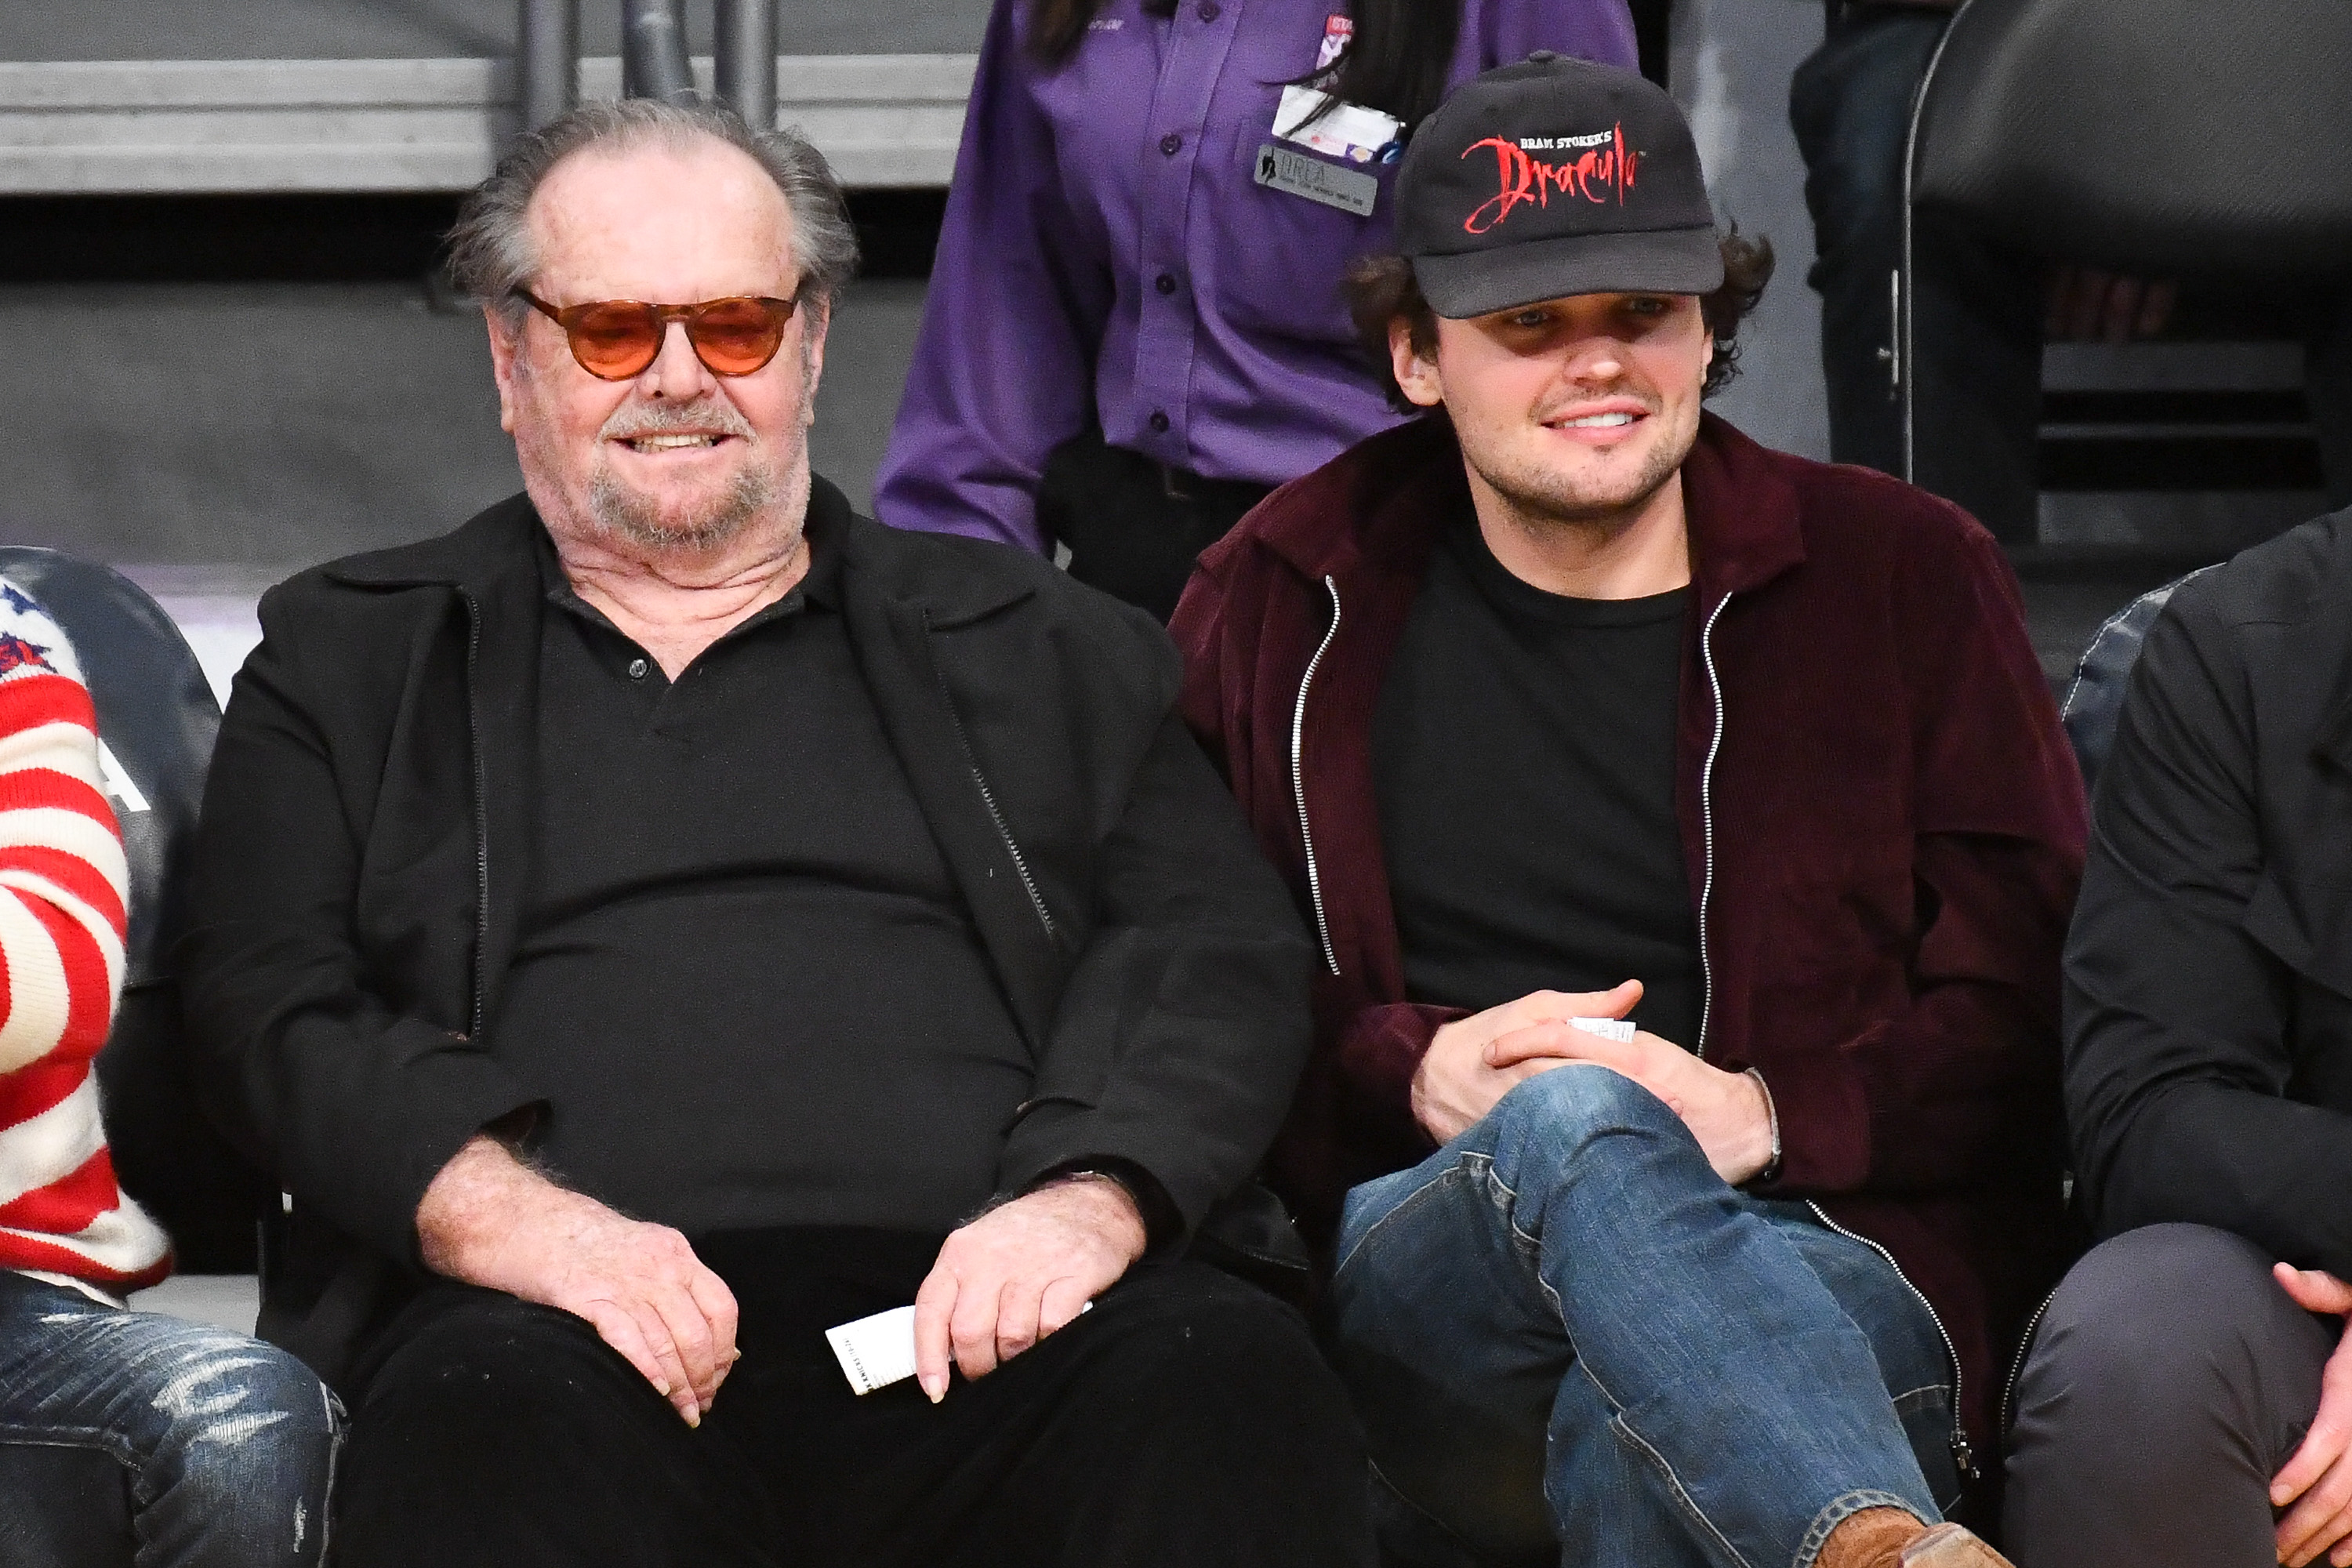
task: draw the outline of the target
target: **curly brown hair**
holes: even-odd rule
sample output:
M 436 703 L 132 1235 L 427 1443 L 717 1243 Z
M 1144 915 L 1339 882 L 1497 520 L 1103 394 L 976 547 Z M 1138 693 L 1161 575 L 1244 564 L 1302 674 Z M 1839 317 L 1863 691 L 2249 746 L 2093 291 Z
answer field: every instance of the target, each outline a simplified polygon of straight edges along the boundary
M 1402 413 L 1420 412 L 1395 380 L 1389 345 L 1391 322 L 1403 318 L 1414 349 L 1426 354 L 1435 351 L 1437 317 L 1419 288 L 1409 260 L 1393 253 L 1360 257 L 1349 267 L 1344 282 L 1345 298 L 1360 342 L 1391 407 Z M 1774 271 L 1775 257 L 1769 238 L 1744 237 L 1734 225 L 1717 234 L 1726 269 L 1723 284 L 1700 299 L 1701 311 L 1714 340 L 1714 354 L 1702 384 L 1702 396 L 1711 396 L 1737 376 L 1739 348 L 1736 340 L 1739 324 L 1758 305 Z

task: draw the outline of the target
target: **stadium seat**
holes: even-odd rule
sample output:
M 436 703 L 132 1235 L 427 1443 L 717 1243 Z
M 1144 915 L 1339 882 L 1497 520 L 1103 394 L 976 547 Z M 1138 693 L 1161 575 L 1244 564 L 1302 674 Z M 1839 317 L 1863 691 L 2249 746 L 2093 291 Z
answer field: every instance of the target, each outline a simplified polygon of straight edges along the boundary
M 2352 7 L 2338 0 L 2257 0 L 2220 10 L 2186 0 L 1971 0 L 1954 17 L 1914 103 L 1895 340 L 1906 436 L 1937 416 L 1920 407 L 1913 315 L 1919 220 L 1953 225 L 2030 255 L 2137 278 L 2204 281 L 2207 293 L 2233 300 L 2276 299 L 2299 308 L 2352 287 L 2352 182 L 2344 178 L 2337 125 L 2352 91 Z M 2168 432 L 2149 437 L 2152 461 L 2206 450 L 2221 468 L 2244 468 L 2227 452 L 2283 467 L 2275 452 L 2276 428 L 2246 428 L 2215 400 L 2173 398 L 2157 420 Z M 2308 384 L 2320 447 L 2331 465 L 2344 464 L 2342 370 L 2334 366 Z M 2290 309 L 2286 335 L 2317 328 Z M 2308 487 L 2276 473 L 2263 489 Z M 2150 489 L 2176 489 L 2179 481 L 2143 480 Z M 2269 412 L 2271 426 L 2297 416 Z
M 122 1185 L 166 1226 L 183 1272 L 252 1273 L 257 1266 L 257 1224 L 274 1205 L 275 1186 L 236 1154 L 198 1112 L 183 1054 L 171 957 L 187 919 L 188 862 L 220 711 L 193 652 L 165 613 L 141 588 L 107 568 L 48 549 L 0 545 L 0 574 L 40 600 L 71 638 L 91 688 L 104 751 L 100 765 L 123 832 L 131 879 L 123 1000 L 98 1067 L 112 1156 Z M 133 1548 L 123 1470 L 109 1457 L 84 1449 L 0 1447 L 0 1497 L 72 1500 L 36 1520 L 20 1508 L 0 1508 L 0 1560 L 14 1568 L 128 1568 Z

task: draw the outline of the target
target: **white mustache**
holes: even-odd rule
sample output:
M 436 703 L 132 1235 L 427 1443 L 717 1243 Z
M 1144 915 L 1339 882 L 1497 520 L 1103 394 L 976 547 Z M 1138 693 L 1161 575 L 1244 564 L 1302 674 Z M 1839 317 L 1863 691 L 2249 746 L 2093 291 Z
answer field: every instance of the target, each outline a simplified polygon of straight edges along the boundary
M 738 411 L 722 403 L 708 400 L 683 405 L 625 405 L 614 413 L 599 431 L 600 439 L 628 440 L 656 435 L 709 433 L 751 438 L 756 432 Z

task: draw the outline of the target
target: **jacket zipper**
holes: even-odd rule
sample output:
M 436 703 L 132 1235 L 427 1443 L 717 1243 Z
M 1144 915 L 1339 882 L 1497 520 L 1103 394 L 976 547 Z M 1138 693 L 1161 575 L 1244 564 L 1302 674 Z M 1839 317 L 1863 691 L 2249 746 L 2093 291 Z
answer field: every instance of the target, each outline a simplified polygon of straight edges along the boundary
M 1713 772 L 1725 731 L 1726 718 L 1721 684 L 1712 652 L 1712 634 L 1716 623 L 1733 595 L 1727 594 L 1709 614 L 1702 631 L 1702 658 L 1715 709 L 1714 731 L 1702 773 L 1701 790 L 1704 870 L 1697 920 L 1702 975 L 1702 1013 L 1696 1055 L 1704 1060 L 1713 997 L 1712 972 L 1705 927 L 1711 900 L 1715 867 L 1711 787 Z M 1884 1260 L 1927 1311 L 1946 1349 L 1952 1374 L 1953 1425 L 1949 1444 L 1957 1466 L 1964 1478 L 1974 1479 L 1978 1474 L 1961 1417 L 1962 1369 L 1955 1343 L 1932 1302 L 1911 1282 L 1885 1247 L 1839 1225 L 1817 1204 L 1808 1200 L 1807 1207 L 1831 1231 L 1867 1247 Z
M 1946 1349 L 1952 1373 L 1952 1428 L 1949 1439 L 1949 1448 L 1963 1479 L 1975 1480 L 1979 1474 L 1960 1413 L 1964 1379 L 1957 1348 L 1941 1319 L 1924 1293 L 1909 1279 L 1885 1247 L 1836 1223 L 1817 1202 L 1807 1200 L 1806 1205 L 1824 1226 L 1840 1236 L 1864 1246 L 1882 1258 L 1926 1310 Z
M 1001 811 L 992 792 L 977 762 L 963 724 L 943 677 L 933 663 L 935 680 L 969 770 L 1002 843 L 1010 857 L 1032 906 L 1050 942 L 1058 942 L 1058 933 L 1054 921 L 1022 852 Z M 928 614 L 923 617 L 927 635 L 929 629 Z
M 1713 772 L 1725 731 L 1726 721 L 1721 686 L 1712 655 L 1711 641 L 1714 626 L 1733 595 L 1727 594 L 1709 614 L 1702 631 L 1702 661 L 1708 682 L 1714 708 L 1714 729 L 1703 767 L 1700 790 L 1703 836 L 1703 879 L 1696 922 L 1702 973 L 1702 1010 L 1695 1057 L 1705 1061 L 1713 996 L 1712 972 L 1706 933 L 1715 868 L 1711 789 Z
M 478 605 L 472 594 L 461 587 L 457 591 L 467 611 L 469 624 L 467 659 L 467 721 L 474 787 L 474 807 L 477 855 L 477 938 L 473 968 L 469 1039 L 481 1041 L 485 1022 L 483 973 L 489 933 L 489 869 L 488 860 L 487 784 L 478 720 L 478 668 L 481 619 Z
M 1303 769 L 1303 728 L 1308 692 L 1319 663 L 1332 643 L 1341 621 L 1341 607 L 1334 579 L 1328 574 L 1322 579 L 1332 604 L 1331 624 L 1305 670 L 1295 705 L 1291 735 L 1294 795 L 1301 832 L 1310 897 L 1322 951 L 1328 972 L 1335 977 L 1341 973 L 1329 931 L 1316 859 L 1304 786 Z
M 2027 1356 L 2041 1322 L 2053 1302 L 2059 1288 L 2053 1287 L 2031 1316 L 2019 1343 L 2004 1384 L 1997 1417 L 2000 1426 L 1995 1436 L 2004 1440 L 2013 1420 L 2014 1398 Z

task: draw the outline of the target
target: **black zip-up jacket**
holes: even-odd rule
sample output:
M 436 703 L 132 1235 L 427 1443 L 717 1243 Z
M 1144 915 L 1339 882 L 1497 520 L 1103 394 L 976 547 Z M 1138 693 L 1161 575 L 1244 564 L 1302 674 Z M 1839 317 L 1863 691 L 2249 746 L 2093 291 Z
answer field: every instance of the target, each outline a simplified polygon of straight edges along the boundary
M 2352 1277 L 2352 510 L 2306 523 L 2181 586 L 2148 635 L 2097 790 L 2089 860 L 2065 959 L 2066 1086 L 2078 1177 L 2103 1236 L 2168 1220 L 2208 1224 L 2243 1235 L 2280 1259 Z
M 517 942 L 533 806 L 534 710 L 542 596 L 532 507 L 517 496 L 441 538 L 306 571 L 262 599 L 263 640 L 237 678 L 214 759 L 199 839 L 196 924 L 183 951 L 184 999 L 196 1072 L 212 1115 L 293 1194 L 295 1214 L 267 1283 L 263 1329 L 334 1381 L 366 1327 L 423 1276 L 414 1215 L 427 1184 L 468 1136 L 542 1097 L 499 1062 L 483 1033 Z M 837 525 L 845 619 L 866 686 L 971 914 L 1036 1067 L 1034 1091 L 1006 1131 L 998 1188 L 1014 1194 L 1062 1163 L 1127 1160 L 1155 1178 L 1189 1227 L 1246 1182 L 1281 1119 L 1307 1046 L 1308 948 L 1299 921 L 1234 803 L 1176 715 L 1179 660 L 1150 619 L 1003 545 L 879 528 L 820 479 L 809 504 Z

